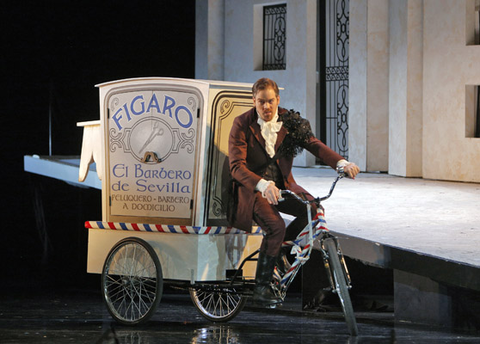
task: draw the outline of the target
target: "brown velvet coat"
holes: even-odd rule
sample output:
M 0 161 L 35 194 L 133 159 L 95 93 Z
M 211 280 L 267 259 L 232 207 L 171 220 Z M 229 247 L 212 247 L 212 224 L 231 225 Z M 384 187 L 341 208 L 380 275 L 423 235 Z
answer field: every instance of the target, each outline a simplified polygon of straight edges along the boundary
M 240 185 L 238 189 L 238 205 L 235 216 L 235 222 L 230 224 L 237 228 L 247 231 L 251 231 L 253 212 L 253 206 L 255 198 L 255 188 L 261 178 L 260 174 L 264 171 L 257 171 L 267 164 L 270 158 L 265 149 L 265 141 L 261 133 L 260 125 L 257 123 L 258 115 L 253 106 L 253 108 L 235 119 L 229 137 L 229 157 L 230 171 L 232 176 Z M 320 141 L 312 136 L 304 148 L 333 168 L 335 168 L 338 161 L 343 158 Z M 290 190 L 296 193 L 306 192 L 301 186 L 297 185 L 292 175 L 293 157 L 285 157 L 281 156 L 277 159 L 277 163 L 281 171 L 286 189 Z M 287 134 L 287 130 L 283 125 L 281 129 L 278 133 L 275 149 L 276 153 Z M 279 121 L 283 115 L 288 110 L 278 107 Z

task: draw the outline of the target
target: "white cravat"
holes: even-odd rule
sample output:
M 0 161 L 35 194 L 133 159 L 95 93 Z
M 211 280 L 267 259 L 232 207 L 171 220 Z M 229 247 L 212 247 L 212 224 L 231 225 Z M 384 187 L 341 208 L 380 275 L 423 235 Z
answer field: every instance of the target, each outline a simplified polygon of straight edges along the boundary
M 260 116 L 257 121 L 261 128 L 261 134 L 265 140 L 266 146 L 266 150 L 269 156 L 272 157 L 275 155 L 275 149 L 274 149 L 277 138 L 277 132 L 281 129 L 283 122 L 277 122 L 278 118 L 278 112 L 274 116 L 271 121 L 265 122 Z
M 278 118 L 278 110 L 277 112 L 270 122 L 266 122 L 259 117 L 257 121 L 261 128 L 261 133 L 265 140 L 266 144 L 266 150 L 271 158 L 275 155 L 275 149 L 274 149 L 277 138 L 277 132 L 281 129 L 283 122 L 277 122 Z M 270 184 L 274 184 L 274 181 L 268 181 L 262 178 L 257 184 L 255 190 L 261 191 L 264 198 L 265 196 L 265 191 Z

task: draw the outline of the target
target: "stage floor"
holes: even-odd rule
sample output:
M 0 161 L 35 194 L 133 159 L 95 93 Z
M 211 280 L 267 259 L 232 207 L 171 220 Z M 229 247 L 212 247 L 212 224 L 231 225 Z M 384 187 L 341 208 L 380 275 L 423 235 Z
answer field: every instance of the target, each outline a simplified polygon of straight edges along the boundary
M 274 343 L 278 344 L 307 343 L 431 343 L 439 344 L 462 343 L 479 343 L 479 337 L 474 333 L 449 332 L 427 326 L 416 326 L 394 323 L 392 312 L 356 312 L 359 332 L 359 337 L 350 337 L 341 313 L 335 312 L 324 312 L 308 313 L 288 310 L 281 307 L 274 309 L 264 309 L 253 307 L 249 303 L 239 315 L 227 323 L 213 323 L 206 320 L 196 311 L 188 294 L 172 294 L 166 291 L 153 317 L 147 323 L 134 326 L 124 326 L 114 322 L 103 303 L 99 288 L 94 290 L 64 286 L 55 290 L 37 287 L 33 289 L 8 289 L 0 295 L 2 310 L 0 314 L 0 335 L 2 343 L 80 343 L 166 343 L 170 344 L 197 343 L 213 344 L 228 343 Z
M 480 243 L 480 184 L 428 180 L 417 178 L 406 178 L 377 173 L 360 173 L 355 180 L 343 179 L 339 182 L 332 197 L 324 203 L 328 227 L 334 232 L 348 236 L 372 241 L 380 246 L 386 245 L 428 256 L 475 267 L 480 267 L 480 256 L 478 250 Z M 331 168 L 294 168 L 294 176 L 297 182 L 315 196 L 327 194 L 336 174 Z

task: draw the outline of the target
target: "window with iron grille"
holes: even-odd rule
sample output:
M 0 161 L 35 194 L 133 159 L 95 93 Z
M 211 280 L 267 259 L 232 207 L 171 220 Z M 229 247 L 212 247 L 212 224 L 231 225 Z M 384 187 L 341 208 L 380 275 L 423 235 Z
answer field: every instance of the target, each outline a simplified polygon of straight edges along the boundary
M 263 70 L 286 70 L 286 4 L 278 4 L 280 5 L 265 6 L 263 10 L 263 65 Z

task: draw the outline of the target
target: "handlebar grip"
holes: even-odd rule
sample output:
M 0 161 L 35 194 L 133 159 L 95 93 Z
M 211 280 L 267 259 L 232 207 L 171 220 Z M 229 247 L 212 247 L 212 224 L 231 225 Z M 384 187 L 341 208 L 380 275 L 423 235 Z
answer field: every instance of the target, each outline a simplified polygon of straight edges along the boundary
M 348 177 L 348 175 L 344 170 L 344 166 L 341 166 L 336 168 L 336 171 L 341 178 L 346 177 Z

